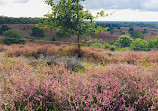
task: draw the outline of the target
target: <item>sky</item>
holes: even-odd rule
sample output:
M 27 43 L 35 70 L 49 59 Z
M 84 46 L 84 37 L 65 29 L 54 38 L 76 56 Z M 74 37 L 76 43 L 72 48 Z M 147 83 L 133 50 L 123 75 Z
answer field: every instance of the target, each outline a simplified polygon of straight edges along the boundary
M 103 21 L 158 21 L 158 0 L 87 0 L 81 4 L 86 8 L 84 9 L 89 9 L 92 13 L 94 16 L 98 11 L 102 10 L 104 10 L 106 11 L 104 12 L 109 14 L 109 16 L 99 18 L 99 19 L 96 20 Z M 49 12 L 51 12 L 50 7 L 41 0 L 0 0 L 0 15 L 12 17 L 43 17 L 43 15 Z

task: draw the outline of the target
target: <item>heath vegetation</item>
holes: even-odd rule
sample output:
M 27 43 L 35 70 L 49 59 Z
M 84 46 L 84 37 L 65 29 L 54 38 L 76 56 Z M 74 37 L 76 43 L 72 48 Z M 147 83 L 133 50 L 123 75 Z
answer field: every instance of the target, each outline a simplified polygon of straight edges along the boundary
M 11 45 L 9 46 L 1 45 L 2 52 L 0 56 L 0 72 L 2 80 L 2 87 L 1 106 L 1 110 L 98 110 L 102 111 L 119 110 L 130 110 L 128 111 L 139 110 L 145 111 L 147 110 L 152 111 L 156 111 L 158 107 L 158 52 L 156 51 L 147 52 L 121 51 L 112 52 L 104 49 L 87 47 L 81 47 L 81 51 L 82 57 L 77 59 L 77 52 L 78 48 L 76 46 L 62 45 L 55 45 L 51 44 L 43 45 L 32 43 L 28 43 L 24 45 Z

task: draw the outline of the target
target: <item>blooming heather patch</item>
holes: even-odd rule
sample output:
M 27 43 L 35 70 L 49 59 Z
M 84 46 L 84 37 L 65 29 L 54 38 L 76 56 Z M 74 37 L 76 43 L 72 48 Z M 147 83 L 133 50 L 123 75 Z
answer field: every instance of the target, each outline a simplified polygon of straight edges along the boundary
M 131 111 L 136 110 L 146 111 L 157 110 L 158 108 L 158 86 L 157 82 L 158 68 L 156 64 L 152 64 L 150 68 L 143 67 L 138 65 L 116 64 L 110 64 L 100 67 L 100 69 L 95 69 L 91 70 L 85 67 L 85 72 L 75 72 L 68 70 L 63 66 L 53 65 L 47 65 L 43 63 L 37 62 L 39 64 L 37 66 L 33 66 L 27 61 L 29 60 L 23 57 L 15 58 L 11 58 L 0 56 L 1 70 L 0 68 L 1 75 L 3 71 L 3 73 L 8 74 L 3 77 L 4 81 L 3 91 L 4 93 L 2 98 L 3 102 L 0 107 L 5 110 L 30 110 L 34 111 L 39 110 L 96 110 L 100 111 L 123 110 L 127 110 Z

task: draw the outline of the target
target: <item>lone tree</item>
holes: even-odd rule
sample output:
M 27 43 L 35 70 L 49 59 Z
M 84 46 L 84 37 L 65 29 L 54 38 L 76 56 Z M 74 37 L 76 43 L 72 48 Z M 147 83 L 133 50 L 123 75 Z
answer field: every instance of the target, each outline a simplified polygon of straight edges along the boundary
M 77 36 L 78 44 L 78 49 L 80 49 L 80 40 L 82 35 L 87 36 L 91 35 L 95 33 L 97 33 L 101 31 L 105 30 L 105 29 L 99 26 L 96 29 L 96 25 L 94 21 L 95 17 L 87 10 L 82 9 L 85 8 L 81 5 L 81 1 L 86 1 L 84 0 L 45 0 L 45 3 L 52 7 L 52 12 L 49 14 L 45 15 L 44 21 L 43 23 L 39 23 L 39 27 L 42 27 L 50 29 L 54 31 L 60 32 L 61 33 L 66 36 L 75 35 Z M 96 17 L 103 16 L 104 16 L 104 11 L 98 12 Z
M 117 40 L 115 44 L 120 47 L 123 48 L 128 47 L 132 44 L 133 40 L 133 39 L 126 35 L 121 35 L 123 36 L 120 36 L 118 40 Z

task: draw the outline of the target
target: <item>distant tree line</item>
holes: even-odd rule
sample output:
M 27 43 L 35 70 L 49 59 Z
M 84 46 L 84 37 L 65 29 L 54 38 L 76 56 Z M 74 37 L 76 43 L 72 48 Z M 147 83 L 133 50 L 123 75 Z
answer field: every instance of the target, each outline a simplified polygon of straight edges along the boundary
M 115 27 L 118 27 L 116 28 L 120 29 L 120 27 L 147 27 L 154 28 L 158 28 L 158 23 L 151 23 L 145 22 L 141 23 L 129 22 L 130 23 L 126 22 L 128 23 L 124 22 L 116 23 L 108 22 L 108 23 L 103 21 L 103 22 L 96 21 L 96 26 L 100 26 L 104 28 L 109 27 L 109 31 Z M 39 24 L 37 23 L 42 22 L 45 20 L 37 17 L 34 18 L 30 17 L 14 17 L 0 16 L 0 24 Z
M 18 17 L 20 18 L 12 17 L 0 16 L 0 25 L 3 24 L 39 24 L 37 23 L 44 21 L 40 18 L 36 18 L 38 17 L 33 18 L 29 17 Z
M 119 30 L 120 28 L 121 27 L 145 27 L 154 28 L 158 28 L 158 23 L 150 23 L 146 22 L 140 23 L 130 22 L 132 23 L 128 22 L 130 23 L 123 22 L 119 23 L 109 23 L 102 21 L 104 22 L 96 22 L 97 24 L 97 26 L 101 26 L 105 28 L 105 27 L 109 27 L 109 30 L 115 28 L 116 26 Z

